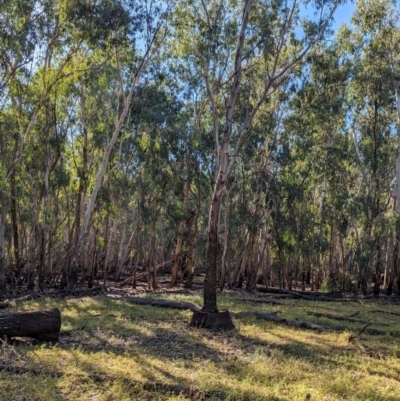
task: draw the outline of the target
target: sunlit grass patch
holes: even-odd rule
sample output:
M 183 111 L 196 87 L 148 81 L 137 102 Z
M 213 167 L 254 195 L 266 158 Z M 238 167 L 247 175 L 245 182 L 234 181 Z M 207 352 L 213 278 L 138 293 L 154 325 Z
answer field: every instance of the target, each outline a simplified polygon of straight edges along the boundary
M 24 310 L 51 307 L 61 308 L 62 320 L 60 342 L 56 345 L 26 343 L 21 345 L 6 344 L 0 350 L 1 363 L 24 368 L 20 373 L 0 371 L 0 399 L 52 400 L 172 400 L 209 399 L 248 400 L 359 400 L 392 401 L 400 399 L 400 351 L 398 338 L 389 335 L 381 336 L 362 335 L 362 342 L 371 354 L 363 355 L 357 346 L 349 341 L 350 334 L 358 332 L 363 325 L 349 322 L 340 322 L 308 315 L 309 311 L 325 311 L 333 315 L 349 315 L 359 312 L 358 319 L 371 321 L 375 327 L 393 330 L 399 330 L 399 322 L 379 310 L 395 312 L 396 307 L 391 305 L 345 303 L 329 304 L 316 302 L 285 300 L 282 305 L 259 304 L 243 301 L 234 295 L 222 295 L 219 300 L 220 308 L 237 312 L 245 310 L 274 312 L 291 319 L 307 320 L 326 325 L 335 324 L 345 325 L 348 330 L 319 332 L 290 327 L 258 319 L 253 314 L 234 319 L 236 331 L 217 333 L 187 327 L 192 312 L 131 304 L 122 300 L 113 300 L 103 297 L 56 300 L 37 300 L 16 304 L 13 309 Z M 151 297 L 197 303 L 202 303 L 199 295 L 155 294 Z

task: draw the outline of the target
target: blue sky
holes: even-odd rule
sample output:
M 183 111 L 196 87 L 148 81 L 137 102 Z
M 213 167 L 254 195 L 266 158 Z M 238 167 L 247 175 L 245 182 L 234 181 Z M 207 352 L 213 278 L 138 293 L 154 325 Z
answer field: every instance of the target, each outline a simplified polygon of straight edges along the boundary
M 358 0 L 347 0 L 346 3 L 338 7 L 334 16 L 334 20 L 331 28 L 335 35 L 341 25 L 345 23 L 350 23 L 353 14 L 356 9 L 356 4 L 354 3 Z M 304 4 L 300 5 L 300 13 L 301 17 L 312 20 L 317 21 L 319 16 L 317 12 L 315 15 L 315 9 L 313 6 L 313 2 L 311 2 L 305 6 Z M 297 37 L 303 37 L 304 34 L 302 29 L 299 25 L 296 30 Z
M 333 28 L 335 31 L 344 23 L 349 23 L 351 19 L 352 15 L 356 8 L 355 1 L 348 1 L 347 3 L 339 7 L 338 8 L 335 15 L 334 20 Z

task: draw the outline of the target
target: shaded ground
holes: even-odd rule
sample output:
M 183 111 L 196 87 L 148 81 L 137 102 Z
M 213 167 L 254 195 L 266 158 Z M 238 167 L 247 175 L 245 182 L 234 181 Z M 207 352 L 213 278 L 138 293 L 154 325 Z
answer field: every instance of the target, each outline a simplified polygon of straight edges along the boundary
M 223 333 L 188 328 L 191 312 L 136 305 L 100 296 L 57 299 L 42 299 L 25 302 L 11 302 L 11 310 L 32 309 L 54 306 L 61 308 L 63 320 L 60 341 L 57 345 L 39 344 L 23 340 L 18 343 L 5 343 L 0 349 L 0 400 L 192 400 L 209 399 L 289 401 L 296 400 L 357 400 L 396 401 L 400 399 L 400 351 L 399 338 L 390 335 L 376 336 L 361 334 L 360 339 L 367 353 L 363 353 L 354 341 L 348 342 L 351 335 L 359 332 L 365 324 L 354 322 L 343 322 L 349 329 L 344 332 L 319 332 L 289 327 L 257 319 L 251 315 L 233 319 L 237 330 Z M 399 306 L 380 302 L 314 302 L 279 297 L 280 305 L 273 305 L 256 302 L 247 293 L 219 295 L 219 306 L 235 312 L 246 311 L 276 312 L 291 319 L 302 319 L 326 325 L 334 324 L 331 319 L 314 316 L 309 312 L 323 312 L 339 315 L 351 315 L 358 311 L 357 318 L 371 322 L 377 328 L 400 332 Z M 201 293 L 192 292 L 188 294 L 158 294 L 163 299 L 201 303 Z

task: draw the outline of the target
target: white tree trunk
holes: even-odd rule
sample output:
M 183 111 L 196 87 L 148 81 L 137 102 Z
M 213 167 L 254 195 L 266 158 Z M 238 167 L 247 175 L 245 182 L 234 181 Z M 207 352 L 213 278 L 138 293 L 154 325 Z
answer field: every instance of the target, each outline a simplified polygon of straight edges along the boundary
M 131 251 L 131 247 L 133 243 L 137 237 L 140 231 L 141 227 L 141 221 L 139 220 L 134 231 L 132 233 L 130 237 L 127 245 L 120 261 L 120 262 L 116 275 L 116 281 L 118 281 L 122 272 L 124 265 L 125 261 L 127 260 L 129 255 Z
M 5 212 L 4 191 L 0 190 L 0 209 L 1 207 L 0 216 L 0 292 L 6 291 L 6 287 L 5 264 Z
M 398 146 L 396 162 L 396 180 L 395 195 L 396 197 L 395 210 L 399 215 L 400 213 L 400 97 L 397 89 L 396 87 L 395 92 L 396 105 L 398 120 Z

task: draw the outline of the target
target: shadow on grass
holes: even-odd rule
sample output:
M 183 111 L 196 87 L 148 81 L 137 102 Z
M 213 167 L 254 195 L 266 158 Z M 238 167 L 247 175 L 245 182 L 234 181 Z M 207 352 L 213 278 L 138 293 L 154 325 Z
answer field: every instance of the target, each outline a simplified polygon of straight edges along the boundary
M 286 401 L 294 399 L 283 395 L 267 394 L 272 382 L 284 379 L 281 372 L 276 372 L 271 361 L 277 359 L 299 361 L 306 369 L 325 370 L 340 368 L 340 362 L 332 358 L 326 345 L 293 339 L 290 332 L 297 329 L 288 329 L 287 335 L 272 333 L 278 341 L 267 341 L 235 331 L 223 333 L 214 333 L 204 330 L 188 328 L 190 312 L 163 309 L 150 306 L 140 306 L 102 298 L 72 301 L 62 305 L 63 327 L 58 347 L 50 348 L 40 358 L 40 367 L 44 371 L 55 370 L 72 378 L 78 387 L 86 391 L 91 388 L 114 394 L 114 399 L 129 399 L 138 394 L 145 399 L 167 399 L 171 387 L 161 387 L 156 383 L 179 384 L 171 392 L 178 393 L 181 385 L 183 395 L 192 399 L 212 399 Z M 365 400 L 394 401 L 400 399 L 384 397 L 372 390 L 365 393 Z M 64 400 L 59 388 L 63 378 L 51 380 L 50 386 L 59 399 Z M 254 324 L 261 330 L 269 330 L 272 324 L 252 318 L 248 324 Z M 38 363 L 36 356 L 27 356 L 32 366 Z M 341 390 L 332 387 L 331 392 L 343 397 Z M 253 362 L 259 357 L 258 366 Z M 63 368 L 63 363 L 67 364 L 67 368 Z M 207 389 L 214 391 L 207 394 Z

